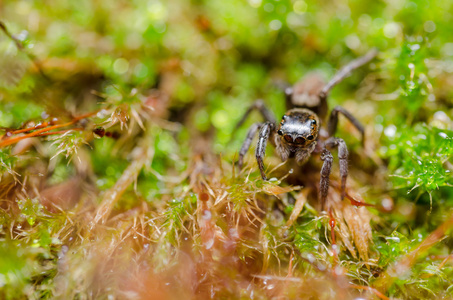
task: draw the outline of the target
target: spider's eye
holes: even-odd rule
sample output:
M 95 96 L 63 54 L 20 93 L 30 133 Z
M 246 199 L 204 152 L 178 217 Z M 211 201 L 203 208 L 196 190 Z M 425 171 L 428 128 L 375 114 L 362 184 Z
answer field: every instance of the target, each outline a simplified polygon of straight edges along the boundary
M 282 135 L 284 133 L 280 130 L 278 130 L 277 133 L 278 135 Z
M 313 120 L 311 121 L 312 125 L 316 125 L 317 124 L 316 120 Z
M 289 135 L 284 135 L 284 140 L 285 138 L 286 142 L 292 143 L 293 141 L 291 136 Z
M 301 137 L 297 137 L 295 140 L 295 141 L 297 144 L 301 144 L 305 143 L 305 138 Z
M 308 140 L 312 140 L 315 138 L 313 137 L 315 136 L 311 135 L 307 137 Z

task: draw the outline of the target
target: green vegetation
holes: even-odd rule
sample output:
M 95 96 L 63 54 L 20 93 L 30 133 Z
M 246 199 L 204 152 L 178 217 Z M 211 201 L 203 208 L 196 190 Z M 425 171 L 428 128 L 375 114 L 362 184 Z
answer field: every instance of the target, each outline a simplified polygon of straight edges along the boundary
M 453 1 L 401 1 L 211 0 L 128 1 L 120 0 L 38 1 L 10 0 L 0 2 L 0 299 L 355 299 L 453 299 L 453 120 L 453 72 L 452 63 Z M 350 151 L 347 197 L 341 201 L 338 161 L 335 149 L 326 213 L 317 198 L 322 160 L 314 153 L 306 165 L 282 164 L 273 146 L 269 145 L 264 159 L 269 182 L 262 181 L 253 153 L 254 142 L 241 171 L 237 166 L 238 152 L 250 126 L 263 118 L 256 112 L 240 127 L 234 128 L 250 104 L 260 97 L 278 118 L 286 111 L 283 87 L 315 72 L 327 80 L 341 67 L 375 47 L 379 49 L 378 56 L 335 87 L 329 95 L 329 108 L 340 104 L 358 118 L 366 128 L 366 140 L 361 144 L 359 132 L 341 116 L 337 135 L 345 140 Z

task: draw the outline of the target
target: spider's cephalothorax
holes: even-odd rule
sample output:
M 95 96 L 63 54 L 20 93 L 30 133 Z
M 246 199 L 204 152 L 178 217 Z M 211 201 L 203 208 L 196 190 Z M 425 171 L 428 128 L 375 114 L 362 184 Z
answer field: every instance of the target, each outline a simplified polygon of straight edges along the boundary
M 378 54 L 374 49 L 365 55 L 353 61 L 338 71 L 336 75 L 326 84 L 322 84 L 319 78 L 310 77 L 292 87 L 286 88 L 285 93 L 289 109 L 278 125 L 273 115 L 265 106 L 261 100 L 257 100 L 247 111 L 236 127 L 240 127 L 252 110 L 258 109 L 267 122 L 253 124 L 250 129 L 239 153 L 238 165 L 242 167 L 244 156 L 249 149 L 254 136 L 259 130 L 259 136 L 255 156 L 263 179 L 267 180 L 263 162 L 267 141 L 270 139 L 283 161 L 293 157 L 300 164 L 305 163 L 313 152 L 321 153 L 321 159 L 323 163 L 319 185 L 319 197 L 323 208 L 327 196 L 329 185 L 329 180 L 333 159 L 329 149 L 338 148 L 338 156 L 340 168 L 342 199 L 345 195 L 346 181 L 348 173 L 348 152 L 347 147 L 343 139 L 334 136 L 337 126 L 339 113 L 345 116 L 361 133 L 363 141 L 364 129 L 358 120 L 342 107 L 338 106 L 332 110 L 327 123 L 327 137 L 320 138 L 320 122 L 327 113 L 327 96 L 332 87 L 349 75 L 351 71 L 369 62 Z
M 317 142 L 318 134 L 319 119 L 317 115 L 309 109 L 299 108 L 290 109 L 283 117 L 277 130 L 277 135 L 275 135 L 275 144 L 277 148 L 277 151 L 280 155 L 283 161 L 285 161 L 290 157 L 295 157 L 296 161 L 300 164 L 304 163 L 315 148 Z

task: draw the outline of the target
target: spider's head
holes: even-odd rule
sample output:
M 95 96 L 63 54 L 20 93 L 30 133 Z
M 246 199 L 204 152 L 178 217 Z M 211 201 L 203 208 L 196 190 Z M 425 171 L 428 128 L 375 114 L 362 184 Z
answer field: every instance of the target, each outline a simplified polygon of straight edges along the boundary
M 317 140 L 318 135 L 318 131 L 319 121 L 318 116 L 313 112 L 307 109 L 296 108 L 289 111 L 283 116 L 277 132 L 281 139 L 283 143 L 288 144 L 299 147 L 308 147 L 312 143 Z

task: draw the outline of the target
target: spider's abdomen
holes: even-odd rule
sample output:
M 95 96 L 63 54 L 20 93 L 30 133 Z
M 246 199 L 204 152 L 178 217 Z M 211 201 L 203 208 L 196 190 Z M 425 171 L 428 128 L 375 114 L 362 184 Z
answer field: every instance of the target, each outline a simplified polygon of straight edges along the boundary
M 295 84 L 293 88 L 293 92 L 291 100 L 293 107 L 305 108 L 314 109 L 320 105 L 320 100 L 319 95 L 322 89 L 326 84 L 319 74 L 315 73 L 310 73 L 301 80 Z

